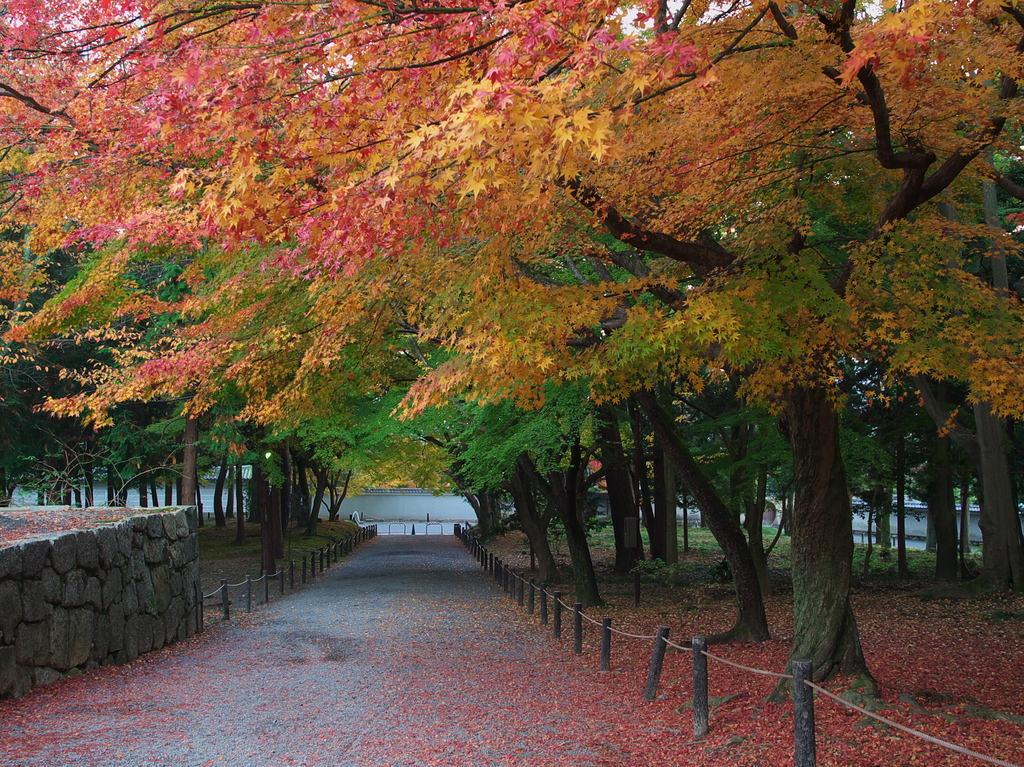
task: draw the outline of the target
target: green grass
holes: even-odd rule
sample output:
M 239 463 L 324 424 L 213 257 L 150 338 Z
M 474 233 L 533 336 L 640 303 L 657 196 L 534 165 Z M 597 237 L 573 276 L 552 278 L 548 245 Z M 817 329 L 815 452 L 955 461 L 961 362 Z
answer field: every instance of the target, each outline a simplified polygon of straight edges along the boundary
M 648 561 L 640 565 L 644 582 L 666 583 L 689 576 L 703 579 L 720 580 L 720 564 L 724 557 L 719 546 L 707 528 L 688 528 L 689 552 L 684 552 L 681 525 L 678 531 L 679 563 L 669 568 L 660 563 Z M 916 580 L 929 581 L 934 577 L 935 554 L 922 549 L 907 548 L 908 576 L 899 576 L 896 548 L 884 549 L 877 545 L 873 545 L 867 573 L 864 569 L 864 560 L 867 553 L 867 545 L 858 543 L 854 545 L 853 573 L 856 580 L 879 581 Z M 788 535 L 781 535 L 769 558 L 769 568 L 788 570 L 790 561 L 790 539 Z M 588 537 L 593 551 L 600 549 L 614 549 L 614 535 L 610 525 L 591 532 Z M 980 566 L 980 554 L 974 553 L 965 557 L 968 570 L 976 572 Z M 765 526 L 762 530 L 765 548 L 770 545 L 776 534 L 776 528 Z M 641 528 L 641 535 L 645 551 L 649 551 L 649 539 L 646 529 Z

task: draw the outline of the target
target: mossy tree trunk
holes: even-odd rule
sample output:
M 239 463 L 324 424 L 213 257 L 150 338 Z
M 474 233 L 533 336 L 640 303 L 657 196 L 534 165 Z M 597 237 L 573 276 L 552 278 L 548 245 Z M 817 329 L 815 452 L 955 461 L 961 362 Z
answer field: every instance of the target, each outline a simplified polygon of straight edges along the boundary
M 863 679 L 864 685 L 874 692 L 874 685 L 866 664 L 850 599 L 853 545 L 852 512 L 844 466 L 840 450 L 838 415 L 825 390 L 813 385 L 801 385 L 792 390 L 786 406 L 784 423 L 793 453 L 796 495 L 792 513 L 792 574 L 794 594 L 795 636 L 790 660 L 811 660 L 815 679 L 821 681 L 838 672 Z

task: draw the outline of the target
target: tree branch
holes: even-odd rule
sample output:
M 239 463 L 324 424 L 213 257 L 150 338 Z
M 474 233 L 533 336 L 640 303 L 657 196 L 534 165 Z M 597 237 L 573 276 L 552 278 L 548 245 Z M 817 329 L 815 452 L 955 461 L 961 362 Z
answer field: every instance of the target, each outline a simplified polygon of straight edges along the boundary
M 574 199 L 596 215 L 600 223 L 617 239 L 638 250 L 656 253 L 697 267 L 716 268 L 730 265 L 736 258 L 715 242 L 681 241 L 667 234 L 646 229 L 630 221 L 610 204 L 606 202 L 594 188 L 586 185 L 578 177 L 571 179 L 561 179 L 557 182 L 565 188 Z

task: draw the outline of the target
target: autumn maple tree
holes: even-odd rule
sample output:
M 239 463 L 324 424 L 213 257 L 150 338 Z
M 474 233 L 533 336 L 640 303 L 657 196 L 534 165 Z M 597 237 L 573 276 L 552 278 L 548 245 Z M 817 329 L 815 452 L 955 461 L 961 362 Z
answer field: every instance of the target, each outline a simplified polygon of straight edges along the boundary
M 960 381 L 990 417 L 981 440 L 998 440 L 999 415 L 1020 415 L 1022 313 L 1018 296 L 980 281 L 964 269 L 962 242 L 993 237 L 1008 254 L 1013 246 L 981 220 L 946 215 L 939 205 L 964 210 L 987 178 L 1013 193 L 1021 191 L 996 171 L 991 157 L 1019 159 L 1017 79 L 1024 47 L 1024 11 L 1011 2 L 931 0 L 858 9 L 855 2 L 730 4 L 546 0 L 470 5 L 346 1 L 275 4 L 12 0 L 1 18 L 4 56 L 0 77 L 4 179 L 16 202 L 10 215 L 32 226 L 22 247 L 4 250 L 3 274 L 27 284 L 51 249 L 88 241 L 93 247 L 86 276 L 14 333 L 23 338 L 110 306 L 112 292 L 132 266 L 174 248 L 189 252 L 182 275 L 193 291 L 178 309 L 195 321 L 165 349 L 65 408 L 102 410 L 106 402 L 189 390 L 196 414 L 211 405 L 226 382 L 246 386 L 253 415 L 269 420 L 317 399 L 316 377 L 333 373 L 341 355 L 394 322 L 453 351 L 449 361 L 423 372 L 406 402 L 413 411 L 459 396 L 537 406 L 551 382 L 588 381 L 596 401 L 635 400 L 658 430 L 669 455 L 731 560 L 740 596 L 740 628 L 753 637 L 767 633 L 756 573 L 738 518 L 714 493 L 657 397 L 668 385 L 700 391 L 709 377 L 737 376 L 743 396 L 772 408 L 793 451 L 797 492 L 792 522 L 796 634 L 793 656 L 813 659 L 817 674 L 867 672 L 849 599 L 852 549 L 851 510 L 838 430 L 840 358 L 877 358 L 891 371 Z M 986 581 L 998 588 L 1022 586 L 1020 522 L 1013 508 L 986 511 Z M 166 308 L 127 293 L 117 310 L 140 314 Z

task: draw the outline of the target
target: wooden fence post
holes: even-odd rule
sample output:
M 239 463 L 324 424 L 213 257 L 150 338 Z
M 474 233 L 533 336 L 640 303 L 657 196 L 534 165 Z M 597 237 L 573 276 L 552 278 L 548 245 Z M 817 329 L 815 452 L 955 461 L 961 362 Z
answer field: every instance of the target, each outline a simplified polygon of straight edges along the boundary
M 540 583 L 540 618 L 542 627 L 548 625 L 548 609 L 547 600 L 546 583 Z
M 816 767 L 816 750 L 813 691 L 805 682 L 813 680 L 813 669 L 812 662 L 808 660 L 794 660 L 792 664 L 793 677 L 794 709 L 795 767 Z
M 707 648 L 706 636 L 697 636 L 692 639 L 693 669 L 693 688 L 694 736 L 696 740 L 705 738 L 709 732 L 708 677 L 708 671 L 707 656 L 704 654 Z
M 223 618 L 225 621 L 230 620 L 228 580 L 222 579 L 221 584 L 222 600 Z
M 252 580 L 251 575 L 246 575 L 246 611 L 251 613 L 252 607 Z
M 527 611 L 529 615 L 533 615 L 535 612 L 535 597 L 536 585 L 534 577 L 529 579 L 529 587 L 527 603 Z
M 648 677 L 644 695 L 645 702 L 650 702 L 654 700 L 656 696 L 656 692 L 662 669 L 664 658 L 667 648 L 665 641 L 668 638 L 670 629 L 668 626 L 660 626 L 656 635 Z

